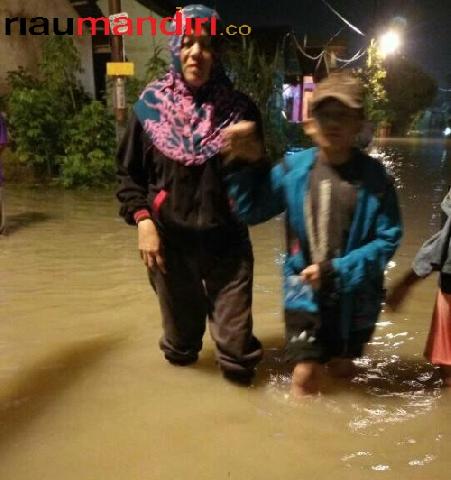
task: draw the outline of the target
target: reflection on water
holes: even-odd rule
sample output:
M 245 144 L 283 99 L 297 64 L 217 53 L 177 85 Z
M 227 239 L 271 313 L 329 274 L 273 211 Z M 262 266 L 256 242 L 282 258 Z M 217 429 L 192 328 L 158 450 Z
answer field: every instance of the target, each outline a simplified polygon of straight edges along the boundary
M 6 203 L 10 221 L 8 235 L 0 238 L 0 475 L 1 480 L 46 479 L 206 479 L 296 479 L 303 478 L 368 479 L 377 478 L 448 479 L 451 466 L 451 393 L 442 389 L 437 370 L 421 358 L 436 290 L 436 278 L 431 278 L 418 285 L 400 313 L 384 313 L 365 356 L 357 362 L 358 373 L 352 381 L 324 379 L 324 393 L 299 404 L 288 395 L 290 372 L 282 360 L 283 326 L 281 317 L 280 266 L 283 259 L 283 223 L 279 218 L 252 229 L 255 257 L 255 329 L 268 350 L 252 389 L 240 389 L 225 382 L 218 373 L 212 344 L 207 337 L 199 364 L 183 369 L 165 364 L 157 347 L 161 327 L 157 305 L 136 252 L 136 231 L 120 222 L 111 192 L 65 192 L 9 188 Z M 403 246 L 385 273 L 389 284 L 408 267 L 417 248 L 440 224 L 439 204 L 450 183 L 449 146 L 441 141 L 413 140 L 379 143 L 375 152 L 393 173 L 399 194 L 406 228 Z

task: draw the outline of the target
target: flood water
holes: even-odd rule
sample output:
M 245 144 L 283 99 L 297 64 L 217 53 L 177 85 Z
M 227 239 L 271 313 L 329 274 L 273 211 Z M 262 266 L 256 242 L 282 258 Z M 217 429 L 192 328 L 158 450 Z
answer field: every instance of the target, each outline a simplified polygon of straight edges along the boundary
M 251 229 L 256 260 L 254 313 L 256 333 L 265 344 L 267 354 L 252 388 L 235 387 L 222 379 L 215 364 L 213 346 L 208 336 L 198 365 L 182 368 L 167 365 L 157 347 L 161 323 L 155 297 L 150 289 L 137 252 L 136 231 L 117 218 L 117 206 L 110 192 L 65 192 L 7 186 L 5 198 L 9 221 L 8 234 L 0 238 L 0 480 L 162 480 L 389 479 L 448 480 L 451 472 L 451 392 L 441 389 L 437 370 L 422 359 L 436 288 L 436 276 L 420 283 L 399 314 L 383 313 L 372 343 L 359 363 L 362 372 L 351 381 L 327 381 L 323 395 L 299 403 L 288 397 L 289 372 L 280 360 L 283 337 L 279 270 L 283 240 L 280 218 Z M 419 244 L 438 229 L 440 221 L 439 204 L 451 180 L 451 146 L 436 140 L 382 142 L 377 149 L 396 176 L 406 229 L 403 244 L 387 274 L 389 283 L 408 267 Z

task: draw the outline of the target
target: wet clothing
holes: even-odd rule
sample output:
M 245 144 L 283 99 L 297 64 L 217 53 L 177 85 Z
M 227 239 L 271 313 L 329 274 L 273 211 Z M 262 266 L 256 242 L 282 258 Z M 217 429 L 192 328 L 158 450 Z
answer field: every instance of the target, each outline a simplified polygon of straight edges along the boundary
M 440 288 L 437 295 L 433 313 L 432 320 L 424 354 L 428 361 L 436 365 L 442 365 L 451 366 L 451 295 L 443 292 Z
M 312 168 L 304 210 L 307 226 L 309 263 L 319 263 L 321 267 L 322 285 L 319 295 L 319 309 L 317 313 L 287 311 L 285 320 L 286 326 L 286 360 L 297 362 L 308 360 L 313 360 L 323 363 L 334 357 L 355 358 L 361 356 L 365 345 L 371 337 L 374 330 L 374 326 L 358 331 L 345 343 L 337 332 L 340 315 L 340 304 L 334 281 L 335 273 L 329 260 L 341 256 L 346 247 L 357 201 L 358 183 L 361 179 L 362 171 L 357 152 L 352 152 L 355 154 L 345 163 L 335 167 L 318 158 Z
M 200 236 L 191 239 L 187 247 L 177 247 L 165 245 L 165 263 L 167 274 L 162 274 L 159 270 L 149 271 L 151 283 L 157 292 L 163 319 L 164 334 L 160 341 L 160 346 L 168 360 L 173 363 L 190 363 L 196 361 L 202 346 L 202 340 L 208 316 L 210 333 L 217 347 L 217 358 L 222 370 L 229 372 L 251 373 L 262 354 L 261 344 L 252 334 L 252 319 L 251 310 L 253 267 L 252 249 L 249 240 L 235 246 L 230 245 L 220 248 L 212 242 L 215 238 L 206 239 Z
M 143 209 L 147 210 L 152 218 L 158 221 L 160 229 L 164 231 L 177 231 L 185 229 L 192 229 L 198 232 L 207 232 L 213 229 L 221 228 L 238 232 L 248 231 L 231 210 L 230 203 L 223 178 L 224 169 L 222 165 L 222 158 L 218 155 L 202 165 L 186 166 L 162 154 L 152 143 L 136 116 L 132 114 L 128 127 L 118 151 L 119 164 L 118 169 L 120 184 L 118 195 L 121 205 L 120 213 L 129 224 L 135 225 L 134 213 Z M 245 118 L 257 120 L 256 114 L 253 110 Z
M 429 239 L 425 241 L 417 253 L 413 262 L 412 267 L 416 275 L 420 277 L 425 277 L 429 275 L 434 271 L 440 271 L 440 287 L 443 293 L 451 294 L 451 188 L 441 203 L 441 209 L 445 216 L 443 225 L 441 229 Z
M 348 358 L 353 359 L 362 356 L 365 347 L 374 333 L 375 326 L 357 330 L 346 341 L 337 333 L 337 327 L 340 322 L 340 311 L 339 306 L 332 308 L 323 305 L 318 315 L 305 312 L 295 312 L 291 310 L 285 310 L 285 334 L 286 340 L 285 359 L 290 362 L 298 363 L 304 361 L 316 361 L 324 364 L 334 358 Z
M 444 223 L 440 231 L 439 231 L 424 243 L 417 253 L 412 265 L 413 270 L 418 277 L 426 277 L 435 271 L 439 271 L 439 289 L 436 299 L 429 333 L 424 354 L 431 363 L 438 365 L 451 365 L 451 191 L 450 189 L 440 205 L 444 216 Z
M 134 214 L 143 209 L 147 210 L 157 226 L 163 246 L 167 275 L 149 272 L 158 296 L 163 319 L 164 334 L 160 344 L 166 358 L 180 362 L 195 360 L 202 345 L 201 341 L 207 315 L 210 319 L 210 330 L 217 347 L 218 362 L 223 370 L 231 370 L 251 373 L 262 356 L 262 347 L 256 338 L 251 335 L 252 272 L 253 260 L 247 227 L 231 210 L 223 177 L 222 159 L 218 156 L 201 165 L 186 166 L 165 156 L 152 145 L 136 117 L 132 116 L 129 126 L 118 152 L 120 185 L 117 195 L 121 203 L 120 213 L 129 224 L 135 224 Z
M 357 168 L 349 169 L 350 177 L 346 171 L 353 163 L 346 165 L 343 172 L 335 171 L 325 176 L 317 172 L 318 150 L 314 148 L 286 156 L 283 163 L 272 168 L 249 168 L 245 171 L 233 173 L 229 177 L 230 192 L 237 212 L 244 221 L 251 224 L 262 222 L 286 210 L 289 235 L 288 249 L 284 267 L 284 297 L 288 358 L 295 361 L 309 360 L 326 361 L 334 356 L 353 357 L 360 355 L 364 345 L 371 336 L 380 311 L 383 294 L 383 280 L 385 267 L 399 245 L 402 232 L 399 209 L 395 189 L 382 164 L 359 151 L 354 151 L 352 160 Z M 348 192 L 340 207 L 335 202 L 330 204 L 330 220 L 325 222 L 324 230 L 330 234 L 326 239 L 325 258 L 320 264 L 322 278 L 320 291 L 314 291 L 300 280 L 300 272 L 311 264 L 312 247 L 309 241 L 309 223 L 317 225 L 322 221 L 317 208 L 313 215 L 319 217 L 309 222 L 305 212 L 313 174 L 334 184 L 338 190 L 331 193 L 330 198 L 340 199 L 337 195 L 343 187 Z M 338 229 L 330 229 L 330 223 L 335 221 L 337 214 L 341 224 Z M 351 223 L 346 222 L 353 211 Z
M 260 115 L 254 103 L 245 95 L 236 91 L 224 72 L 216 51 L 212 46 L 213 62 L 208 81 L 195 91 L 186 84 L 181 73 L 180 56 L 183 35 L 176 34 L 169 37 L 172 61 L 169 71 L 163 78 L 149 84 L 141 94 L 118 152 L 118 173 L 120 185 L 117 195 L 121 203 L 120 213 L 130 225 L 150 217 L 156 224 L 162 244 L 167 274 L 163 274 L 157 270 L 148 272 L 159 299 L 164 331 L 160 344 L 166 358 L 172 363 L 186 364 L 196 360 L 201 346 L 207 315 L 210 321 L 210 331 L 216 346 L 218 363 L 228 378 L 249 378 L 262 355 L 261 344 L 252 334 L 252 281 L 253 259 L 247 227 L 231 210 L 224 180 L 225 170 L 220 153 L 224 129 L 242 120 L 255 121 L 261 133 Z M 200 5 L 182 8 L 183 25 L 186 18 L 218 18 L 216 11 Z M 219 40 L 211 37 L 212 45 Z
M 360 170 L 357 158 L 352 158 L 341 166 L 332 166 L 319 159 L 312 168 L 307 196 L 307 200 L 304 205 L 304 212 L 308 227 L 309 247 L 311 262 L 318 263 L 339 256 L 344 249 L 348 238 L 357 199 L 357 186 Z

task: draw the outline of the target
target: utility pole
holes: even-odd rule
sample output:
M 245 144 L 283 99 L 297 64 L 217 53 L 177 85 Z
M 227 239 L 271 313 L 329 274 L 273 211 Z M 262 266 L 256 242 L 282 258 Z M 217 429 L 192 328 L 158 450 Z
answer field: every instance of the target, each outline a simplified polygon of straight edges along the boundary
M 125 126 L 127 119 L 127 109 L 125 89 L 125 76 L 115 74 L 113 77 L 113 103 L 116 121 L 116 131 L 118 138 L 121 136 L 121 132 Z M 111 59 L 113 63 L 120 63 L 124 62 L 124 50 L 123 39 L 121 35 L 110 34 L 111 48 Z M 121 0 L 109 0 L 109 16 L 121 13 Z

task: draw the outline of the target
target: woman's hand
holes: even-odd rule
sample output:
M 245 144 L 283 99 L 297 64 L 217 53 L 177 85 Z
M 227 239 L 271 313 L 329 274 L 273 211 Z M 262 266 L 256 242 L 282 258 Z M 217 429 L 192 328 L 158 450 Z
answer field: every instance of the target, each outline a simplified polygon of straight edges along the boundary
M 223 130 L 223 145 L 221 149 L 221 153 L 224 157 L 226 163 L 238 159 L 246 160 L 250 162 L 254 162 L 260 159 L 264 156 L 264 149 L 263 144 L 257 132 L 257 126 L 255 122 L 243 120 Z
M 302 281 L 311 285 L 314 290 L 319 290 L 321 283 L 321 273 L 319 264 L 313 264 L 303 270 L 300 275 Z
M 150 219 L 140 220 L 138 224 L 138 246 L 141 257 L 148 268 L 152 269 L 156 267 L 166 274 L 164 260 L 162 253 L 162 247 L 159 235 L 154 222 Z

